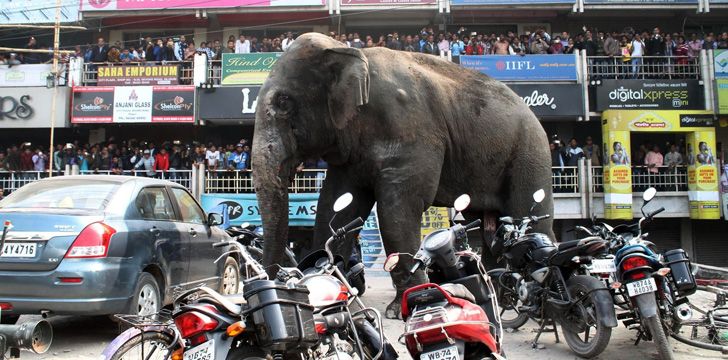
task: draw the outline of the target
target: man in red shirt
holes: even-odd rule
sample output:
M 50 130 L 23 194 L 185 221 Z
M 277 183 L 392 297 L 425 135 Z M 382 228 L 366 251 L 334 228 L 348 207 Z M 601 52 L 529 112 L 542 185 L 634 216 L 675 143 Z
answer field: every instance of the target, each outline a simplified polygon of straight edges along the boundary
M 167 152 L 166 148 L 162 148 L 155 156 L 155 162 L 154 164 L 155 170 L 165 172 L 169 170 L 169 155 Z

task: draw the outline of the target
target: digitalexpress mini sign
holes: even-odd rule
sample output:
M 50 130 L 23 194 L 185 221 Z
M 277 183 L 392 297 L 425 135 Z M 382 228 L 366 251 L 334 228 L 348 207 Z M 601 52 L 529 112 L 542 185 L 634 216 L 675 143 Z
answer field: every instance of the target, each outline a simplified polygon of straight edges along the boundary
M 179 65 L 145 65 L 141 66 L 125 65 L 120 66 L 99 66 L 97 71 L 98 77 L 98 86 L 146 85 L 177 85 L 178 81 Z
M 144 123 L 157 122 L 190 123 L 194 122 L 194 86 L 120 86 L 116 87 L 74 87 L 71 123 Z
M 221 85 L 258 85 L 263 84 L 271 70 L 282 53 L 261 53 L 239 54 L 225 53 L 222 57 L 222 74 Z

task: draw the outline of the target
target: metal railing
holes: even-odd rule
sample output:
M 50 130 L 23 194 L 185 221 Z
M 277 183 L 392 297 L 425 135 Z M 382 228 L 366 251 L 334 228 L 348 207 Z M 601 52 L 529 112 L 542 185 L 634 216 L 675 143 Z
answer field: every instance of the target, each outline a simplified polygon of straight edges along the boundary
M 169 181 L 177 183 L 189 189 L 191 189 L 192 170 L 178 170 L 156 171 L 155 170 L 154 175 L 149 175 L 145 170 L 117 170 L 119 171 L 111 170 L 82 170 L 78 171 L 79 175 L 108 175 L 112 176 L 116 175 L 120 175 L 155 178 Z
M 0 195 L 5 194 L 5 195 L 16 190 L 25 185 L 48 176 L 48 171 L 24 171 L 20 172 L 8 171 L 0 171 Z
M 650 187 L 654 187 L 659 191 L 682 192 L 688 191 L 688 175 L 687 166 L 664 166 L 656 167 L 651 169 L 647 166 L 632 166 L 632 188 L 633 192 L 642 192 Z M 604 193 L 603 174 L 604 170 L 602 166 L 591 166 L 592 182 L 592 192 L 597 193 Z
M 579 193 L 580 191 L 579 176 L 578 167 L 566 166 L 562 168 L 556 167 L 552 167 L 552 183 L 553 191 L 557 193 Z
M 615 57 L 603 56 L 589 56 L 587 59 L 587 73 L 590 79 L 701 79 L 701 67 L 699 57 L 677 56 L 652 56 L 632 57 L 629 61 L 620 56 Z
M 83 67 L 81 79 L 82 86 L 96 86 L 98 82 L 98 66 L 118 67 L 168 65 L 179 65 L 178 80 L 179 84 L 192 84 L 193 74 L 193 61 L 163 61 L 159 62 L 153 61 L 133 61 L 131 62 L 115 62 L 93 63 L 83 63 Z
M 254 193 L 253 177 L 251 170 L 207 170 L 205 173 L 205 184 L 204 189 L 206 193 Z M 326 169 L 304 169 L 295 176 L 289 190 L 290 193 L 315 193 L 320 191 L 326 176 Z

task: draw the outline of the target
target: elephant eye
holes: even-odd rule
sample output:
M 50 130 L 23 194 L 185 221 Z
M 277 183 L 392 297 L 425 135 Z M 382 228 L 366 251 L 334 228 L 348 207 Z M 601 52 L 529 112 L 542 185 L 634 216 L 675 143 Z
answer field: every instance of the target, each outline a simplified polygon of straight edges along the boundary
M 276 106 L 282 111 L 280 112 L 286 113 L 291 112 L 294 108 L 294 102 L 290 96 L 283 94 L 277 96 L 276 102 Z

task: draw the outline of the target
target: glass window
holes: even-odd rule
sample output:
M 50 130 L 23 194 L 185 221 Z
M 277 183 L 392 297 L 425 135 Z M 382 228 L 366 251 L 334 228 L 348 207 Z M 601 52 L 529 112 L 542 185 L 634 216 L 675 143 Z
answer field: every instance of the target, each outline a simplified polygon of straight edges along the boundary
M 171 202 L 163 188 L 159 187 L 154 187 L 152 188 L 146 188 L 142 189 L 137 197 L 135 204 L 142 219 L 153 220 L 174 220 L 174 212 Z
M 178 188 L 172 188 L 172 191 L 179 207 L 181 214 L 181 220 L 186 223 L 205 224 L 205 218 L 204 213 L 192 196 L 185 190 Z
M 0 208 L 16 208 L 59 209 L 104 210 L 120 183 L 107 181 L 75 179 L 71 180 L 59 180 L 40 181 L 29 184 L 12 193 L 0 202 Z

